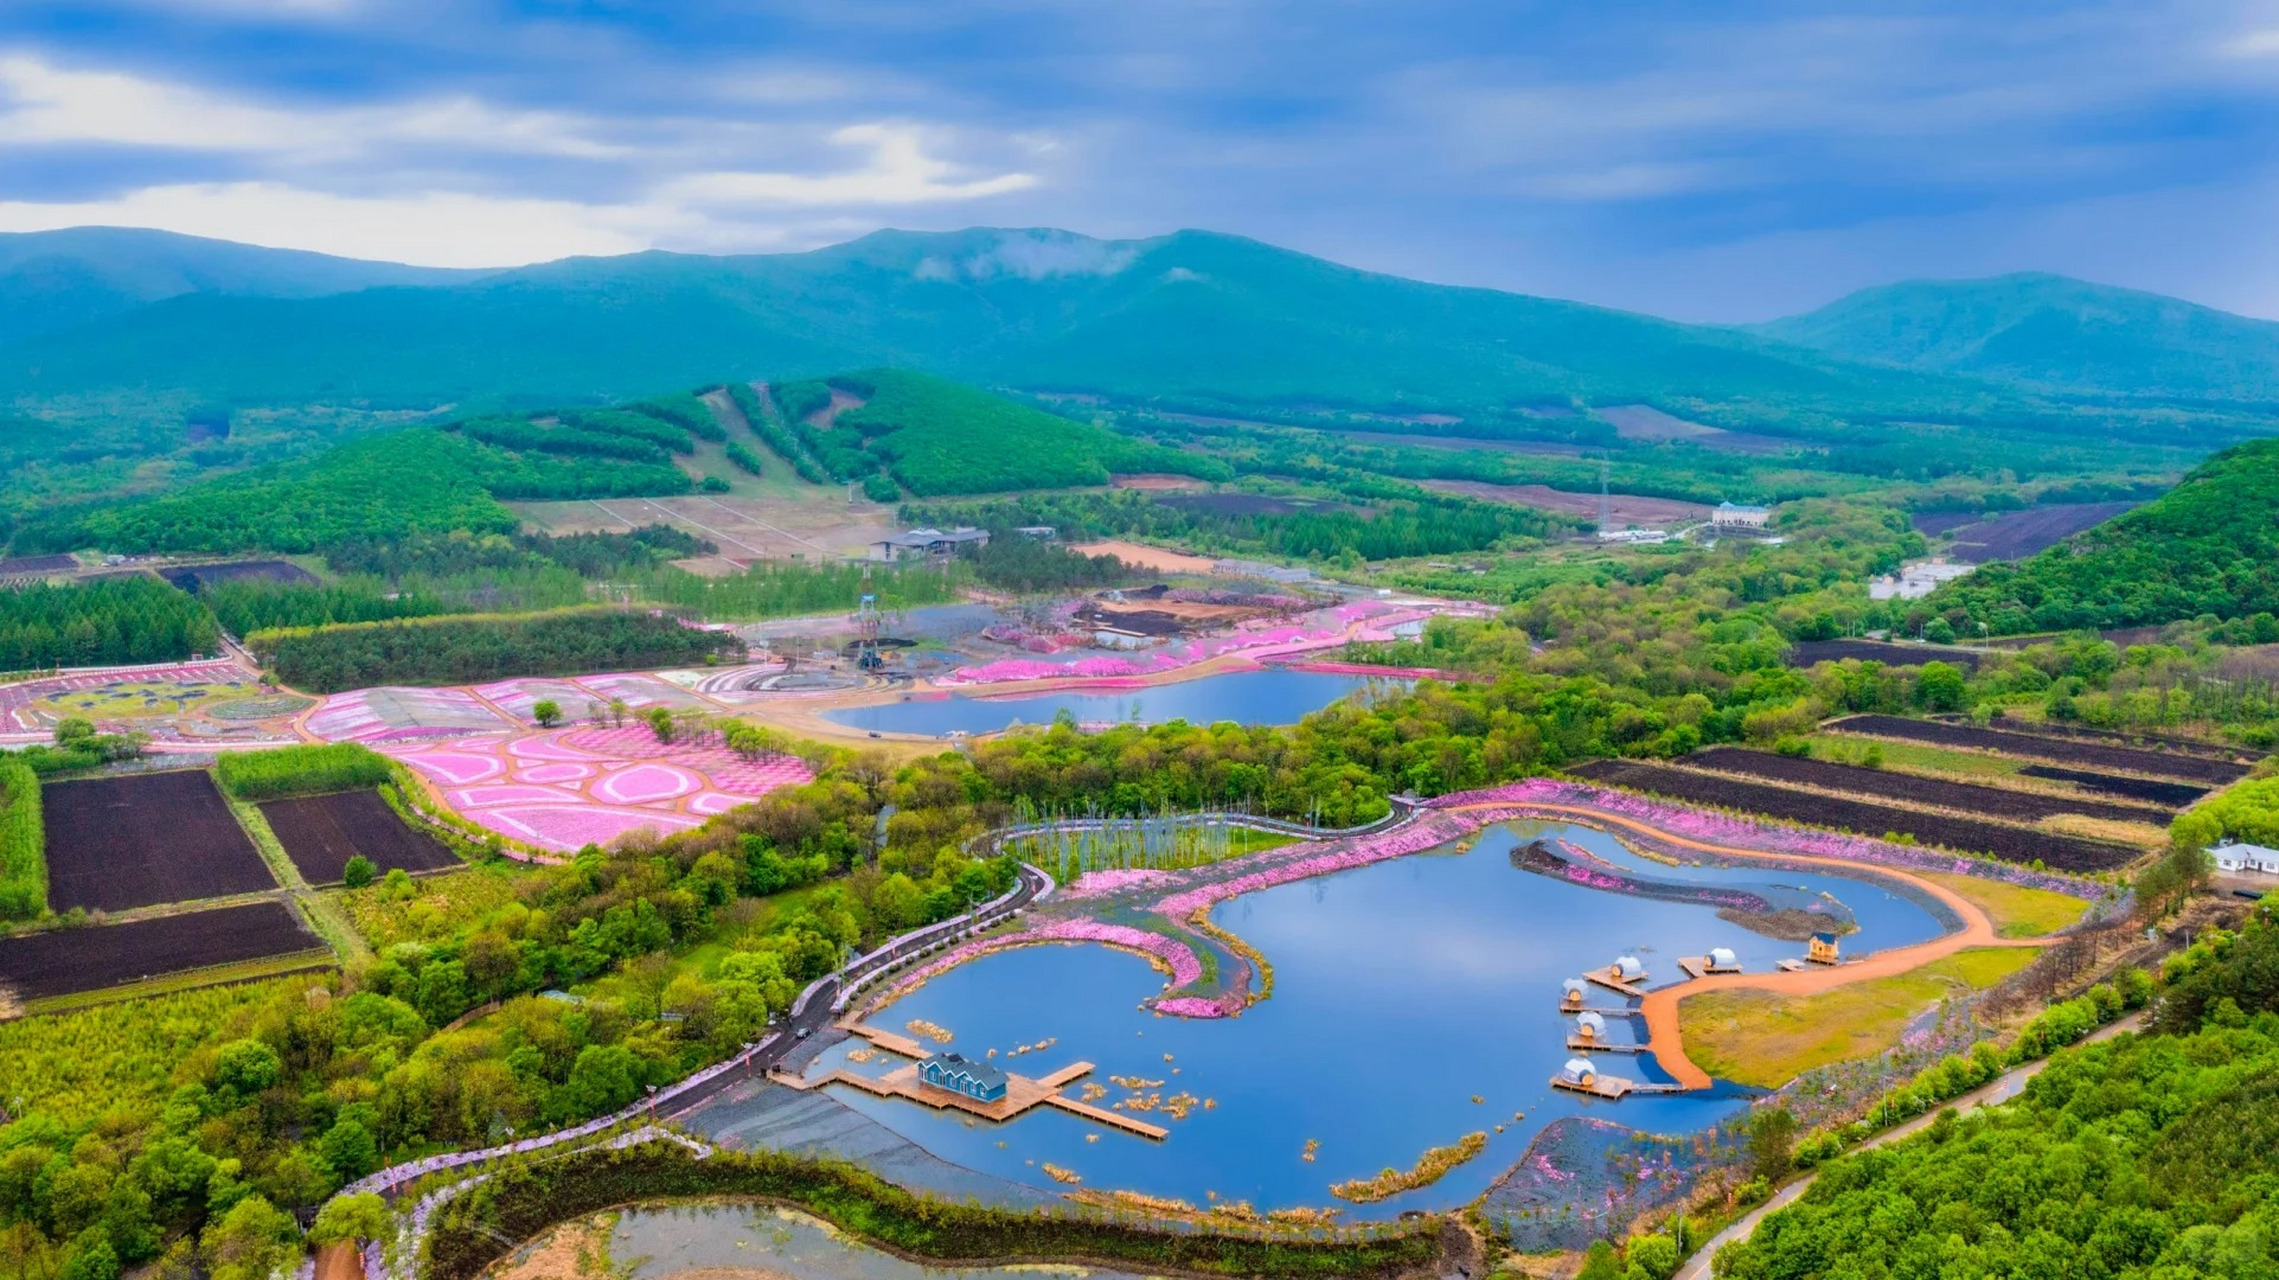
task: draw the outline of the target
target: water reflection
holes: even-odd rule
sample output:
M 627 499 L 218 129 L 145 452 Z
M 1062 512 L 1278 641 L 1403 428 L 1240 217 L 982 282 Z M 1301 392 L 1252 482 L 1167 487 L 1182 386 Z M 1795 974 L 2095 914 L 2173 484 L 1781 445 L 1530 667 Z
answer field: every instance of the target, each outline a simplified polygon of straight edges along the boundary
M 1229 673 L 1136 689 L 993 699 L 960 694 L 942 698 L 924 698 L 824 712 L 825 719 L 861 730 L 938 735 L 959 731 L 976 734 L 1000 731 L 1014 724 L 1048 724 L 1064 711 L 1081 723 L 1137 722 L 1160 723 L 1181 719 L 1197 724 L 1229 720 L 1249 725 L 1294 723 L 1306 715 L 1371 684 L 1399 683 L 1362 676 L 1289 670 L 1264 670 Z

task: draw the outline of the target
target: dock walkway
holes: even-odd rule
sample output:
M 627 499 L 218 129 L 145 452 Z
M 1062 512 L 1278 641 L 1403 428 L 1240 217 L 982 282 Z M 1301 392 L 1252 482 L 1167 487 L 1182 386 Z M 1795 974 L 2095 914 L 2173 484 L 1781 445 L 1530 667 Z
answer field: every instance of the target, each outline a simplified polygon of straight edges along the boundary
M 1007 1072 L 1004 1098 L 988 1102 L 921 1082 L 915 1061 L 880 1076 L 869 1076 L 841 1068 L 813 1080 L 785 1070 L 770 1071 L 768 1079 L 803 1092 L 837 1082 L 877 1096 L 902 1098 L 940 1109 L 955 1109 L 995 1122 L 1006 1122 L 1038 1106 L 1053 1107 L 1115 1129 L 1158 1141 L 1168 1136 L 1169 1130 L 1123 1113 L 1101 1108 L 1063 1095 L 1059 1090 L 1094 1071 L 1094 1063 L 1074 1062 L 1039 1079 Z M 841 1028 L 899 1056 L 922 1059 L 930 1052 L 910 1038 L 883 1029 L 844 1021 Z

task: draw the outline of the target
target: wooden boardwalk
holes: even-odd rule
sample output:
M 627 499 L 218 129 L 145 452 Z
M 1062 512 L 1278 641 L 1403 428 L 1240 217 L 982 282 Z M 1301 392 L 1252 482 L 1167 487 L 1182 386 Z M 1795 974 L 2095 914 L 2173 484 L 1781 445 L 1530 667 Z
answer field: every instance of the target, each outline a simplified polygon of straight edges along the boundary
M 1677 962 L 1679 966 L 1690 978 L 1699 979 L 1708 974 L 1725 973 L 1737 974 L 1743 972 L 1740 965 L 1720 966 L 1713 964 L 1709 956 L 1680 957 Z
M 1684 1091 L 1685 1086 L 1675 1083 L 1660 1083 L 1633 1081 L 1625 1078 L 1598 1075 L 1588 1084 L 1569 1081 L 1560 1076 L 1553 1076 L 1550 1082 L 1554 1087 L 1607 1099 L 1619 1099 L 1629 1094 L 1672 1093 Z
M 1566 1042 L 1567 1048 L 1571 1051 L 1584 1052 L 1600 1052 L 1639 1054 L 1649 1052 L 1651 1047 L 1644 1044 L 1624 1044 L 1612 1043 L 1596 1039 L 1569 1035 Z
M 1078 1062 L 1062 1067 L 1039 1079 L 1006 1072 L 1007 1089 L 1003 1099 L 984 1101 L 921 1082 L 915 1062 L 879 1076 L 866 1076 L 842 1068 L 812 1080 L 781 1070 L 769 1072 L 769 1080 L 803 1091 L 838 1082 L 880 1097 L 903 1098 L 940 1109 L 954 1109 L 1001 1124 L 1039 1106 L 1049 1106 L 1116 1129 L 1158 1141 L 1168 1136 L 1169 1130 L 1137 1118 L 1064 1096 L 1060 1090 L 1095 1070 L 1091 1062 Z M 841 1028 L 901 1056 L 923 1059 L 930 1052 L 915 1041 L 892 1032 L 856 1023 L 840 1023 Z

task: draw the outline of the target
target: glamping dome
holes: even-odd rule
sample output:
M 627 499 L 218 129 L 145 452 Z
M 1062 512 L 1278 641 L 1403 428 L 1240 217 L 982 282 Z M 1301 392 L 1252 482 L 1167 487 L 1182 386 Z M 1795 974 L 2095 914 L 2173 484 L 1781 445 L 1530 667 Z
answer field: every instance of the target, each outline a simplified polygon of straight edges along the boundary
M 1587 1011 L 1580 1014 L 1577 1019 L 1578 1031 L 1583 1038 L 1596 1040 L 1602 1038 L 1605 1030 L 1605 1020 L 1599 1013 Z
M 1579 1003 L 1584 998 L 1586 987 L 1584 980 L 1579 978 L 1570 978 L 1563 981 L 1563 996 L 1570 1003 Z
M 1710 965 L 1715 968 L 1728 968 L 1737 966 L 1737 958 L 1735 952 L 1729 948 L 1721 947 L 1711 948 L 1709 955 Z
M 1594 1064 L 1588 1058 L 1576 1057 L 1568 1060 L 1562 1069 L 1561 1078 L 1564 1082 L 1587 1087 L 1594 1084 L 1596 1080 L 1596 1072 Z
M 1624 981 L 1636 981 L 1645 977 L 1646 971 L 1641 961 L 1636 956 L 1621 956 L 1615 963 L 1616 975 Z

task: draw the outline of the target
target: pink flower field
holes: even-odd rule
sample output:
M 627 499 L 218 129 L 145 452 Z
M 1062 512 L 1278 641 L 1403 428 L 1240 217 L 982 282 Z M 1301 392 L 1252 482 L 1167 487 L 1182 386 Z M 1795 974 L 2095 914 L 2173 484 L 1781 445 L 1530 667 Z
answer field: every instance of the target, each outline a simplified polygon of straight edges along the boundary
M 513 737 L 462 738 L 440 743 L 379 744 L 382 749 L 436 783 L 447 805 L 464 817 L 508 837 L 550 851 L 569 852 L 590 844 L 606 844 L 639 829 L 665 833 L 697 827 L 707 818 L 752 801 L 778 787 L 811 781 L 806 764 L 790 756 L 752 764 L 723 749 L 662 744 L 646 728 L 573 728 Z

